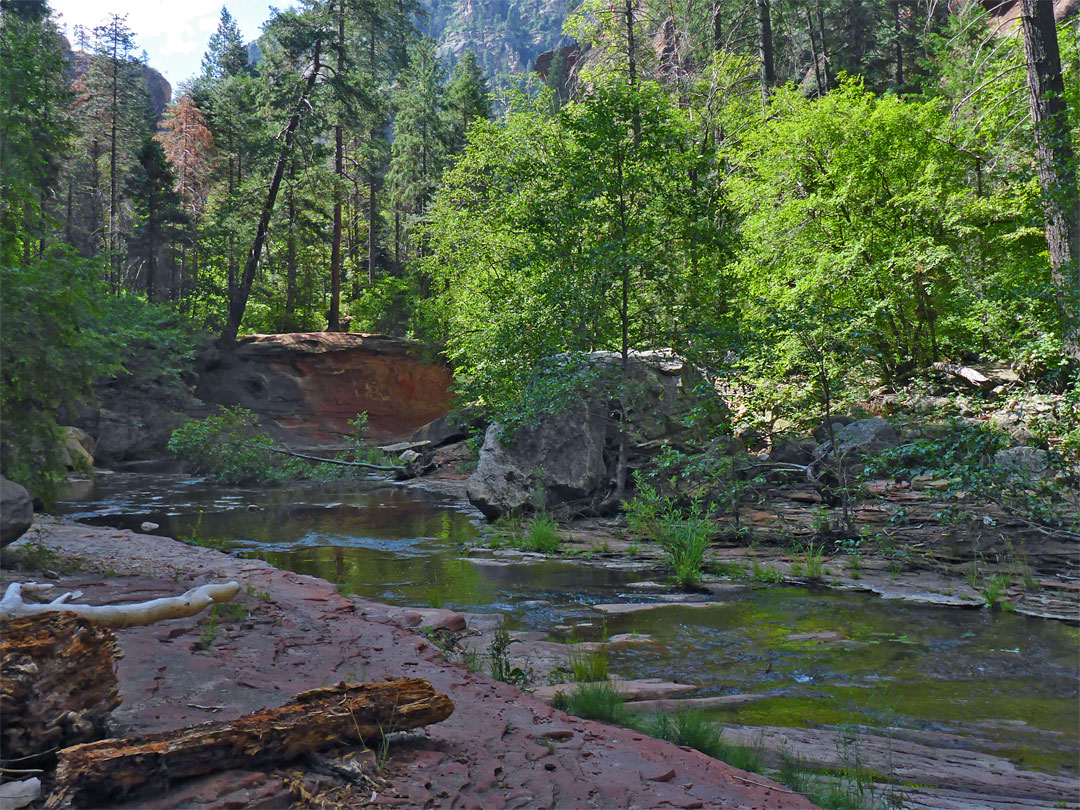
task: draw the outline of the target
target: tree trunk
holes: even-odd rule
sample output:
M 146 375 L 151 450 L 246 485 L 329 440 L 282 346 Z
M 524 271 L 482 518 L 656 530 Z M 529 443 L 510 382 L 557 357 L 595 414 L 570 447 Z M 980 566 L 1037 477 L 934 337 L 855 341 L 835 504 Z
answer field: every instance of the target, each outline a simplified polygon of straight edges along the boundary
M 341 248 L 342 234 L 342 198 L 344 173 L 343 168 L 343 127 L 340 120 L 343 116 L 343 112 L 339 110 L 338 115 L 339 120 L 335 127 L 335 171 L 336 181 L 333 217 L 333 229 L 330 272 L 331 278 L 330 303 L 327 330 L 333 332 L 340 331 Z M 344 29 L 345 13 L 344 0 L 338 0 L 338 33 L 337 76 L 344 76 L 344 62 L 345 34 Z
M 895 40 L 894 44 L 895 58 L 895 83 L 898 91 L 902 90 L 904 83 L 903 46 L 903 27 L 900 0 L 894 0 L 893 4 L 894 22 L 894 36 Z
M 723 22 L 722 13 L 722 3 L 717 0 L 712 13 L 712 47 L 713 53 L 720 53 L 723 49 L 722 22 Z
M 116 18 L 113 22 L 112 84 L 112 98 L 110 132 L 110 198 L 108 243 L 110 267 L 114 291 L 119 291 L 120 274 L 115 253 L 115 236 L 118 198 L 117 183 L 118 119 L 119 115 L 118 86 L 119 82 L 118 41 L 116 34 Z
M 1036 142 L 1036 167 L 1042 192 L 1045 230 L 1058 309 L 1066 330 L 1066 350 L 1073 358 L 1080 360 L 1080 245 L 1080 199 L 1077 191 L 1076 162 L 1071 146 L 1069 124 L 1052 0 L 1021 0 L 1021 14 L 1030 103 Z
M 820 5 L 817 5 L 817 12 L 819 39 L 823 66 L 823 74 L 825 85 L 825 92 L 828 92 L 832 84 L 831 80 L 830 67 L 826 38 L 824 19 L 824 14 Z
M 303 692 L 281 708 L 261 710 L 229 722 L 215 722 L 134 738 L 114 739 L 72 747 L 61 752 L 54 791 L 45 807 L 56 808 L 71 804 L 89 806 L 116 801 L 139 788 L 226 769 L 285 761 L 344 742 L 368 744 L 387 733 L 412 729 L 443 721 L 453 713 L 454 705 L 447 696 L 437 692 L 427 680 L 415 678 L 374 683 L 340 685 Z
M 114 664 L 120 655 L 117 639 L 114 633 L 72 613 L 54 612 L 6 620 L 0 640 L 0 715 L 4 716 L 0 736 L 0 760 L 20 769 L 47 766 L 58 749 L 106 737 L 106 722 L 110 713 L 121 701 Z
M 809 6 L 806 7 L 806 18 L 808 29 L 808 35 L 815 78 L 817 96 L 823 95 L 822 77 L 816 47 L 814 30 L 811 16 Z
M 296 214 L 294 178 L 295 166 L 290 171 L 290 181 L 288 196 L 288 231 L 286 241 L 286 296 L 285 309 L 288 329 L 292 330 L 296 328 L 296 297 L 297 271 L 296 248 Z
M 307 77 L 305 87 L 285 128 L 282 147 L 257 227 L 255 237 L 236 294 L 229 300 L 229 318 L 221 336 L 223 342 L 230 343 L 234 341 L 239 330 L 255 275 L 259 265 L 260 257 L 281 182 L 291 149 L 293 136 L 305 109 L 309 106 L 308 99 L 315 85 L 320 68 L 320 54 L 321 40 L 317 39 L 314 46 L 313 65 Z
M 757 0 L 759 31 L 759 55 L 761 67 L 761 89 L 763 106 L 767 106 L 768 99 L 772 88 L 776 85 L 776 80 L 773 51 L 773 41 L 769 0 Z

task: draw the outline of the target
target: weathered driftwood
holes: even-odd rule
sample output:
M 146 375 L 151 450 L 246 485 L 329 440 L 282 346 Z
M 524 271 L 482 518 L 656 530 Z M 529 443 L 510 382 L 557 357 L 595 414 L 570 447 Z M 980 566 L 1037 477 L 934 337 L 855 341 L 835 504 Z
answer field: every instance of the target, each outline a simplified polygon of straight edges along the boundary
M 345 684 L 303 692 L 281 708 L 258 711 L 229 722 L 212 722 L 173 731 L 132 738 L 106 740 L 72 747 L 60 752 L 54 790 L 45 807 L 90 806 L 118 799 L 149 783 L 160 787 L 172 780 L 228 769 L 288 760 L 344 742 L 370 742 L 389 732 L 413 729 L 445 720 L 453 712 L 453 702 L 424 679 L 413 678 L 366 684 Z
M 235 582 L 203 585 L 189 590 L 180 596 L 161 598 L 140 603 L 109 605 L 88 605 L 72 604 L 70 600 L 79 598 L 82 594 L 78 591 L 66 593 L 49 603 L 24 602 L 23 594 L 37 593 L 52 588 L 51 584 L 23 583 L 11 583 L 0 603 L 0 619 L 4 620 L 59 611 L 70 612 L 105 627 L 116 628 L 146 625 L 162 620 L 193 616 L 214 603 L 229 601 L 239 592 L 239 584 Z
M 958 378 L 975 388 L 982 390 L 994 387 L 994 381 L 988 378 L 976 369 L 946 362 L 936 362 L 931 365 L 934 370 L 945 373 Z
M 58 749 L 106 737 L 106 722 L 111 711 L 121 703 L 114 663 L 120 656 L 116 635 L 109 630 L 69 612 L 54 611 L 5 621 L 0 641 L 0 715 L 3 719 L 0 735 L 0 760 L 5 768 L 24 769 L 50 760 Z

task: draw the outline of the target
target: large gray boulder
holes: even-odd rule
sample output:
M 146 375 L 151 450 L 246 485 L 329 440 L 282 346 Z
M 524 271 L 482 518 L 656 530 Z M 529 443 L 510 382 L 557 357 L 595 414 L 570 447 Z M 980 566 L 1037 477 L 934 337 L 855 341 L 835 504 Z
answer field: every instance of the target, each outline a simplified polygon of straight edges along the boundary
M 854 421 L 847 425 L 838 428 L 834 423 L 835 448 L 832 441 L 827 441 L 816 449 L 815 456 L 820 462 L 833 463 L 838 459 L 847 467 L 860 464 L 867 458 L 879 455 L 887 450 L 894 448 L 900 443 L 900 436 L 890 423 L 878 416 Z
M 1012 483 L 1027 483 L 1055 478 L 1055 472 L 1050 463 L 1049 455 L 1046 450 L 1025 446 L 1019 446 L 1000 450 L 994 455 L 993 462 L 1000 472 L 1004 473 L 1006 480 Z
M 623 398 L 627 405 L 628 452 L 654 452 L 667 438 L 685 438 L 695 430 L 705 434 L 710 418 L 719 416 L 724 406 L 702 375 L 682 358 L 667 350 L 632 353 L 622 398 L 621 356 L 615 352 L 596 352 L 576 358 L 572 371 L 580 372 L 580 392 L 563 412 L 549 415 L 544 422 L 529 429 L 522 429 L 502 442 L 500 425 L 488 427 L 475 473 L 470 478 L 466 489 L 471 501 L 490 518 L 541 507 L 552 508 L 568 503 L 603 499 L 613 478 L 619 433 L 617 422 L 609 417 Z M 687 425 L 692 409 L 706 416 L 691 427 Z
M 32 525 L 33 517 L 33 506 L 31 497 L 25 488 L 0 476 L 0 547 L 5 546 L 21 537 Z
M 580 401 L 561 414 L 531 429 L 519 429 L 505 444 L 502 439 L 503 427 L 496 423 L 488 427 L 476 469 L 467 482 L 468 499 L 489 518 L 545 507 L 553 507 L 571 501 L 589 498 L 607 483 L 608 475 L 604 452 L 608 413 L 597 397 L 592 402 Z

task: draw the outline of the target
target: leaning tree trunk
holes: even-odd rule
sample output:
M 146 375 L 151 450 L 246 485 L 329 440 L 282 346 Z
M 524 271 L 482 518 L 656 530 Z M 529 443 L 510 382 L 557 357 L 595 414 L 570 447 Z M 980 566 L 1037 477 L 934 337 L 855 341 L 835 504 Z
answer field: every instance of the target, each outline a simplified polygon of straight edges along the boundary
M 0 763 L 18 769 L 38 767 L 48 764 L 58 749 L 103 738 L 109 713 L 121 703 L 114 663 L 121 655 L 115 633 L 72 613 L 54 611 L 5 621 L 0 641 Z
M 436 691 L 427 680 L 416 678 L 364 684 L 346 684 L 304 692 L 280 708 L 262 710 L 228 722 L 213 722 L 135 738 L 115 739 L 75 746 L 60 752 L 54 792 L 45 807 L 90 806 L 120 799 L 148 783 L 162 785 L 172 780 L 228 769 L 285 761 L 344 742 L 369 743 L 390 732 L 408 730 L 439 722 L 451 716 L 454 706 L 449 697 Z
M 321 68 L 320 59 L 321 40 L 315 40 L 312 67 L 307 77 L 305 87 L 284 130 L 283 143 L 257 227 L 255 237 L 238 287 L 229 302 L 228 320 L 222 334 L 223 342 L 230 343 L 234 341 L 239 330 L 255 275 L 259 265 L 260 258 L 284 172 L 291 150 L 292 140 L 304 111 L 310 107 L 309 99 Z
M 1080 219 L 1080 199 L 1077 188 L 1075 156 L 1072 147 L 1052 0 L 1021 0 L 1021 15 L 1030 104 L 1036 143 L 1036 166 L 1042 194 L 1045 230 L 1058 309 L 1066 328 L 1066 350 L 1076 359 L 1080 360 Z

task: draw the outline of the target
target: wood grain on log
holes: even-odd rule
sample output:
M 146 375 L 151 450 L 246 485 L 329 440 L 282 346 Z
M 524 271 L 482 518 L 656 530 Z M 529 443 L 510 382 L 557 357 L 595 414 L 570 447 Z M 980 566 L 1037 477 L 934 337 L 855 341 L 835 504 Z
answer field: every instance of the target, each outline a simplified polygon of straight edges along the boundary
M 173 731 L 132 738 L 106 740 L 72 747 L 60 752 L 54 792 L 45 807 L 92 806 L 119 799 L 148 784 L 162 785 L 173 780 L 231 768 L 285 761 L 344 742 L 370 742 L 389 732 L 409 730 L 445 720 L 453 711 L 453 702 L 424 679 L 413 678 L 366 684 L 345 684 L 305 692 L 278 709 L 265 709 L 228 722 L 212 722 Z
M 110 713 L 121 701 L 114 664 L 121 655 L 115 633 L 68 612 L 51 612 L 5 621 L 0 643 L 0 761 L 16 768 L 26 768 L 50 759 L 58 749 L 98 739 L 106 735 L 106 722 Z
M 959 378 L 975 388 L 980 389 L 990 388 L 994 385 L 994 381 L 988 378 L 980 372 L 975 369 L 965 366 L 944 362 L 936 362 L 932 364 L 932 368 L 937 371 L 946 373 Z

